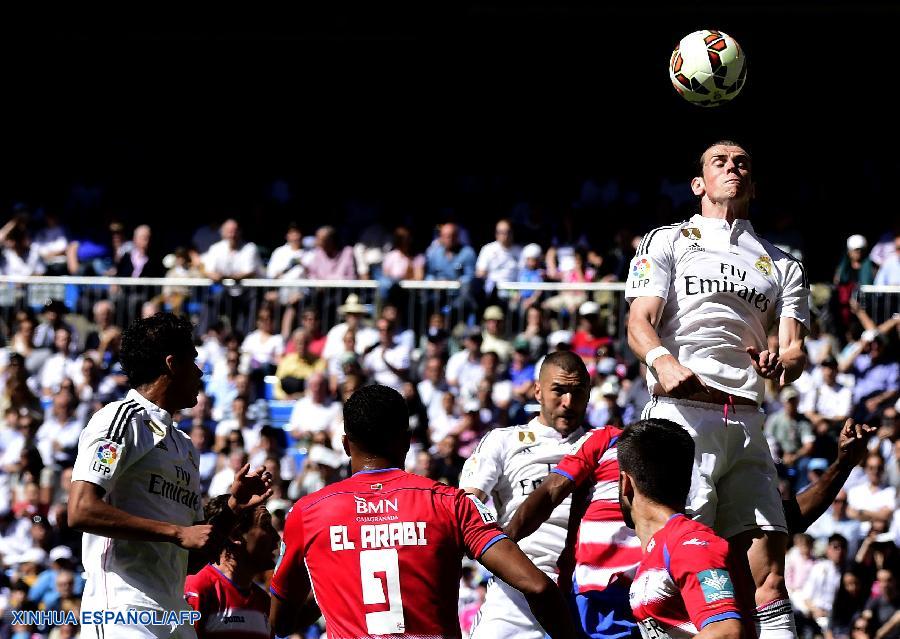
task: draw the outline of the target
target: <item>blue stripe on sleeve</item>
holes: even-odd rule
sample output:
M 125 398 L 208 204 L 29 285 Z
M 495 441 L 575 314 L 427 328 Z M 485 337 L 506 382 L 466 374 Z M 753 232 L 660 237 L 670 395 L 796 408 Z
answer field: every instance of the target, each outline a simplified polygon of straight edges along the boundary
M 278 599 L 283 602 L 287 602 L 287 599 L 278 593 L 275 589 L 270 586 L 269 590 L 272 595 L 273 595 Z
M 480 553 L 479 552 L 479 557 L 483 555 L 491 546 L 503 539 L 508 539 L 507 535 L 503 533 L 500 533 L 489 541 L 482 549 Z
M 571 481 L 575 482 L 575 480 L 573 476 L 566 472 L 557 468 L 555 468 L 549 472 L 554 473 L 555 473 L 565 477 Z
M 738 612 L 730 611 L 728 612 L 720 613 L 712 616 L 703 621 L 700 626 L 701 629 L 705 628 L 708 624 L 729 619 L 735 619 L 739 620 L 742 618 Z

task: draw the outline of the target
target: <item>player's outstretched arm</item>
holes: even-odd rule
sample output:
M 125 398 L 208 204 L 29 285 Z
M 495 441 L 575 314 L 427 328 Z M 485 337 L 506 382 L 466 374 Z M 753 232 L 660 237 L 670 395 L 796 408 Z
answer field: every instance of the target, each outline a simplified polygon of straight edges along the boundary
M 208 546 L 212 532 L 212 525 L 199 525 L 186 527 L 133 515 L 114 507 L 103 500 L 104 490 L 91 482 L 78 480 L 72 483 L 68 505 L 68 523 L 74 529 L 111 538 L 139 541 L 171 542 L 188 549 L 203 549 Z
M 559 588 L 527 558 L 517 545 L 508 539 L 502 539 L 489 547 L 478 559 L 488 570 L 508 584 L 521 592 L 525 596 L 534 615 L 548 635 L 553 639 L 576 637 L 574 624 L 568 612 L 567 604 Z
M 858 465 L 868 451 L 868 438 L 876 429 L 867 425 L 855 424 L 852 419 L 847 419 L 839 435 L 839 448 L 837 460 L 828 467 L 820 478 L 795 497 L 800 516 L 789 518 L 789 534 L 802 533 L 826 511 L 842 488 L 854 467 Z M 786 503 L 785 510 L 789 514 L 789 507 Z
M 517 510 L 505 531 L 511 540 L 518 541 L 534 533 L 550 516 L 554 508 L 563 502 L 576 488 L 575 482 L 561 474 L 550 473 Z

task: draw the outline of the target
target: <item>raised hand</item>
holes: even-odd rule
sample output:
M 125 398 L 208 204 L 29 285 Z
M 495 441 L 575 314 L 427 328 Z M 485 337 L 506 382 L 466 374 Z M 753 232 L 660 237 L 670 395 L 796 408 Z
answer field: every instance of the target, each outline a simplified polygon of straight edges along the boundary
M 840 431 L 838 443 L 838 460 L 842 463 L 852 466 L 858 465 L 865 456 L 868 451 L 867 441 L 869 437 L 876 429 L 873 427 L 863 424 L 856 424 L 853 420 L 848 418 Z
M 272 474 L 261 467 L 249 474 L 250 464 L 245 464 L 236 474 L 230 489 L 231 496 L 228 503 L 229 508 L 236 513 L 249 509 L 253 509 L 262 504 L 272 495 L 273 491 L 271 487 L 273 480 Z

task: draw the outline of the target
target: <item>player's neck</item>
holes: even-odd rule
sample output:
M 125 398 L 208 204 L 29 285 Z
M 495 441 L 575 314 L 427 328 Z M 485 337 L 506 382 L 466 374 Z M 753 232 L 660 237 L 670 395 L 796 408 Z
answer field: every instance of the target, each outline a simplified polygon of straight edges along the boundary
M 249 588 L 252 584 L 252 573 L 248 571 L 242 570 L 237 561 L 231 556 L 225 555 L 214 566 L 238 588 L 243 590 Z
M 168 384 L 160 379 L 134 389 L 143 397 L 171 415 L 177 413 L 180 408 L 172 406 L 167 396 Z
M 637 497 L 632 506 L 632 517 L 634 521 L 636 534 L 641 541 L 642 548 L 646 551 L 647 546 L 654 535 L 663 528 L 677 511 L 667 506 L 653 502 L 645 498 Z
M 737 219 L 749 219 L 749 208 L 746 202 L 741 202 L 732 200 L 715 202 L 703 197 L 701 201 L 701 216 L 710 218 L 723 219 L 730 225 Z
M 403 468 L 405 462 L 389 459 L 385 457 L 371 455 L 351 456 L 351 472 L 354 474 L 363 471 L 368 471 L 381 470 L 395 468 Z

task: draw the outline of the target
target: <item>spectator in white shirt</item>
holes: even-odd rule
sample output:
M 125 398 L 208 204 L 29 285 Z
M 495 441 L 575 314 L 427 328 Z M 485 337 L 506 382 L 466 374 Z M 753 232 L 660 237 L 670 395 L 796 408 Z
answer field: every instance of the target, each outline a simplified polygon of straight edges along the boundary
M 473 397 L 484 374 L 481 362 L 482 333 L 478 327 L 473 327 L 467 330 L 464 340 L 464 349 L 456 353 L 449 358 L 446 369 L 447 384 L 459 394 L 469 397 Z
M 395 340 L 394 330 L 394 324 L 386 318 L 381 318 L 375 323 L 379 336 L 379 343 L 366 354 L 363 360 L 364 371 L 373 378 L 375 382 L 392 388 L 401 393 L 404 384 L 407 380 L 410 366 L 410 352 L 406 345 Z
M 48 414 L 36 435 L 37 447 L 46 466 L 67 465 L 74 462 L 79 436 L 85 424 L 76 417 L 76 409 L 78 402 L 74 395 L 67 390 L 62 390 L 53 396 L 53 402 Z
M 810 572 L 802 588 L 799 605 L 795 604 L 802 616 L 801 621 L 798 625 L 798 630 L 802 635 L 801 627 L 804 623 L 816 625 L 821 633 L 825 632 L 834 600 L 841 582 L 841 577 L 847 552 L 847 540 L 837 533 L 829 537 L 824 559 L 817 561 Z
M 893 514 L 896 502 L 896 492 L 894 488 L 884 484 L 883 479 L 885 464 L 883 459 L 879 453 L 869 453 L 866 458 L 864 468 L 866 477 L 866 481 L 854 487 L 848 491 L 848 512 L 849 516 L 863 522 L 863 533 L 868 532 L 870 522 L 874 519 L 889 520 Z
M 285 345 L 281 334 L 272 332 L 274 324 L 272 310 L 269 306 L 263 306 L 257 313 L 256 329 L 247 335 L 241 344 L 242 366 L 256 386 L 258 396 L 262 396 L 262 386 L 264 377 L 275 373 L 278 364 L 284 352 Z
M 250 451 L 256 444 L 258 439 L 259 426 L 249 417 L 249 402 L 246 396 L 238 395 L 231 401 L 231 416 L 220 421 L 215 428 L 215 451 L 220 452 L 227 450 L 229 435 L 235 431 L 240 432 L 244 450 Z
M 44 227 L 35 234 L 32 245 L 37 251 L 41 259 L 47 266 L 49 274 L 58 275 L 68 274 L 66 267 L 66 251 L 68 244 L 65 230 L 59 222 L 59 216 L 51 211 L 46 211 L 44 218 Z
M 864 535 L 861 530 L 861 525 L 859 521 L 847 516 L 847 494 L 846 490 L 840 490 L 830 508 L 824 513 L 807 529 L 807 533 L 820 542 L 826 540 L 837 532 L 847 540 L 847 548 L 849 556 L 855 556 L 862 539 Z
M 320 373 L 316 373 L 307 380 L 307 388 L 304 397 L 296 402 L 291 413 L 288 425 L 294 438 L 299 439 L 308 437 L 315 433 L 324 431 L 330 435 L 329 430 L 341 408 L 340 404 L 333 401 L 328 395 L 327 381 L 324 375 Z
M 878 286 L 895 286 L 900 285 L 900 235 L 894 236 L 894 253 L 884 261 L 874 279 L 874 284 Z
M 513 234 L 510 222 L 506 219 L 502 219 L 496 223 L 495 232 L 495 240 L 482 247 L 476 261 L 476 276 L 485 279 L 485 291 L 489 294 L 494 290 L 498 282 L 516 281 L 520 260 L 521 247 L 513 243 Z M 508 297 L 505 292 L 498 297 Z
M 285 244 L 275 249 L 270 256 L 266 269 L 266 275 L 269 279 L 296 280 L 302 279 L 306 274 L 306 265 L 311 255 L 303 245 L 303 238 L 299 225 L 295 222 L 289 222 L 285 238 Z M 282 335 L 286 336 L 290 333 L 296 314 L 294 306 L 300 299 L 302 295 L 301 289 L 296 287 L 284 287 L 279 290 L 267 293 L 266 298 L 271 301 L 278 301 L 285 306 L 281 329 Z
M 237 221 L 233 219 L 227 219 L 222 225 L 220 231 L 222 239 L 211 246 L 202 259 L 206 276 L 216 282 L 226 278 L 237 280 L 260 276 L 262 272 L 262 264 L 257 246 L 253 243 L 242 241 L 241 230 Z
M 344 316 L 345 321 L 334 326 L 328 331 L 322 356 L 328 361 L 343 352 L 343 338 L 348 329 L 353 329 L 355 333 L 355 351 L 360 354 L 364 352 L 371 346 L 378 343 L 378 332 L 371 327 L 364 324 L 364 318 L 368 317 L 371 313 L 369 306 L 361 303 L 358 295 L 349 293 L 344 304 L 338 307 L 338 314 Z
M 70 350 L 71 342 L 71 332 L 65 325 L 57 328 L 54 337 L 54 353 L 44 363 L 39 374 L 41 391 L 44 396 L 49 396 L 58 391 L 60 385 L 65 378 L 71 379 L 78 387 L 82 382 L 82 358 L 72 354 Z
M 444 374 L 444 361 L 439 357 L 434 356 L 427 359 L 424 371 L 424 379 L 417 384 L 418 395 L 425 409 L 430 423 L 438 415 L 442 414 L 442 403 L 443 395 L 447 393 L 448 389 Z
M 247 463 L 248 456 L 244 450 L 240 448 L 234 448 L 228 453 L 227 460 L 227 465 L 213 475 L 209 485 L 208 493 L 209 497 L 214 497 L 219 495 L 228 493 L 236 473 Z
M 18 276 L 43 275 L 46 269 L 37 249 L 31 243 L 25 224 L 17 217 L 10 221 L 0 229 L 0 242 L 4 245 L 0 255 L 0 274 Z
M 816 423 L 823 419 L 829 422 L 830 426 L 839 428 L 851 413 L 852 409 L 852 389 L 837 380 L 838 364 L 834 358 L 828 357 L 820 365 L 821 376 L 812 375 L 813 385 L 809 392 L 804 394 L 800 407 L 800 412 L 804 414 L 811 423 Z

